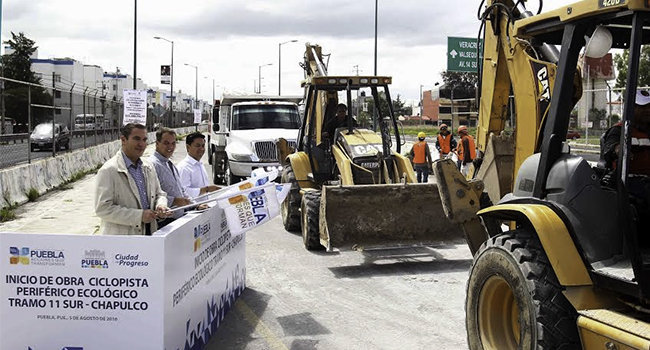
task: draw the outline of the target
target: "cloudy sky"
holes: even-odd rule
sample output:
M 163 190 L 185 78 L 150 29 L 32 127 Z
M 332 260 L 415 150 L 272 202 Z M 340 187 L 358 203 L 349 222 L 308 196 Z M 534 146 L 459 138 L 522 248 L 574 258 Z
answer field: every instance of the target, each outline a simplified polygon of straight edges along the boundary
M 262 93 L 276 94 L 278 90 L 278 43 L 295 39 L 299 41 L 282 45 L 282 94 L 303 94 L 299 84 L 304 74 L 298 64 L 302 59 L 306 42 L 321 44 L 324 53 L 330 53 L 329 75 L 356 74 L 355 65 L 361 75 L 372 75 L 374 70 L 374 0 L 310 0 L 137 0 L 137 76 L 150 86 L 159 86 L 160 64 L 170 64 L 171 44 L 152 38 L 158 36 L 174 41 L 174 88 L 193 95 L 195 88 L 195 69 L 184 64 L 198 65 L 198 91 L 200 99 L 211 100 L 213 78 L 217 97 L 224 91 L 252 92 L 258 78 L 259 65 L 273 64 L 262 68 Z M 1 32 L 3 41 L 10 38 L 10 32 L 23 32 L 38 45 L 39 58 L 70 57 L 87 64 L 99 65 L 106 71 L 114 72 L 117 66 L 122 72 L 133 75 L 134 0 L 97 1 L 93 0 L 0 0 L 2 4 Z M 393 76 L 392 96 L 400 94 L 403 99 L 418 99 L 420 85 L 429 90 L 446 68 L 446 53 L 447 37 L 476 37 L 479 26 L 477 19 L 479 0 L 433 1 L 417 0 L 380 0 L 378 12 L 378 74 Z M 555 8 L 566 2 L 559 0 L 545 0 L 545 11 Z M 528 1 L 530 9 L 537 9 L 538 1 Z

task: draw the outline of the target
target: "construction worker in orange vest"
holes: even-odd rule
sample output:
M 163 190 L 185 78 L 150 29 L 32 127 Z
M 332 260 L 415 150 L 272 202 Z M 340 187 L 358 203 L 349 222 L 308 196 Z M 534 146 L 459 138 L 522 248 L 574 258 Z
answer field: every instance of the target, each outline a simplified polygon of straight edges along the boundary
M 469 166 L 476 157 L 476 150 L 475 143 L 473 137 L 469 134 L 466 126 L 462 125 L 458 129 L 458 134 L 461 139 L 460 144 L 458 148 L 458 159 L 461 173 L 465 176 L 468 174 Z
M 439 126 L 439 131 L 436 142 L 436 148 L 439 153 L 439 159 L 442 159 L 448 156 L 451 152 L 456 150 L 457 145 L 456 141 L 453 137 L 453 134 L 448 130 L 448 126 L 444 123 Z
M 417 176 L 417 183 L 427 183 L 429 173 L 432 172 L 432 160 L 429 148 L 425 140 L 426 136 L 425 132 L 419 132 L 417 136 L 418 136 L 418 142 L 414 144 L 412 148 L 409 153 L 410 157 L 412 160 Z

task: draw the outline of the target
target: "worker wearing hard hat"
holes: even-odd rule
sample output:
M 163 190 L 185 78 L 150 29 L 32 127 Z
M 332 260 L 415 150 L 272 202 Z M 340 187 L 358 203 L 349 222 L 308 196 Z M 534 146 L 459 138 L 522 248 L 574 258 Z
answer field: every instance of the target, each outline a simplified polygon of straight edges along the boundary
M 476 150 L 475 143 L 473 137 L 469 135 L 467 127 L 461 124 L 458 129 L 458 133 L 461 140 L 458 149 L 458 159 L 461 173 L 465 176 L 468 174 L 469 166 L 476 157 Z
M 451 154 L 451 152 L 456 150 L 457 144 L 456 140 L 453 138 L 453 134 L 448 130 L 448 126 L 444 123 L 439 126 L 439 131 L 436 142 L 435 146 L 439 153 L 441 160 Z
M 416 173 L 417 181 L 419 183 L 427 183 L 429 173 L 432 172 L 432 160 L 429 148 L 425 140 L 426 136 L 425 132 L 419 132 L 417 136 L 418 136 L 418 142 L 414 144 L 412 148 L 409 153 L 409 155 L 413 162 Z

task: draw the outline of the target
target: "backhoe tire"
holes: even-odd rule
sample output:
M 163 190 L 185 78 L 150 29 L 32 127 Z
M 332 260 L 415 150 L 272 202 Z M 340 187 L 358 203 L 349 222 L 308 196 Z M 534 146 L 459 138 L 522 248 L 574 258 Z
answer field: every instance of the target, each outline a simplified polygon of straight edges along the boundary
M 286 166 L 283 170 L 281 178 L 281 182 L 291 184 L 291 188 L 287 197 L 281 204 L 281 211 L 284 228 L 288 231 L 295 232 L 299 231 L 301 227 L 300 209 L 301 203 L 301 198 L 300 189 L 291 166 Z
M 302 232 L 303 244 L 307 250 L 321 250 L 325 248 L 320 244 L 319 233 L 319 217 L 321 197 L 321 191 L 308 191 L 303 194 L 301 206 L 302 228 Z
M 491 238 L 482 245 L 474 258 L 467 285 L 466 309 L 466 324 L 469 349 L 473 350 L 504 349 L 575 349 L 580 347 L 576 323 L 577 313 L 562 293 L 562 289 L 543 249 L 536 235 L 531 230 L 521 229 L 501 234 Z

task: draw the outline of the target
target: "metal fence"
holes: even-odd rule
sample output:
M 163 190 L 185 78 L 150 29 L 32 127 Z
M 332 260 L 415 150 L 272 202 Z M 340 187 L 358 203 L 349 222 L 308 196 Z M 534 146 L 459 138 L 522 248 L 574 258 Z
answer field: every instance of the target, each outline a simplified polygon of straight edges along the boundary
M 38 159 L 119 139 L 119 129 L 122 124 L 123 110 L 123 102 L 121 97 L 104 95 L 99 91 L 73 85 L 69 88 L 51 87 L 0 77 L 0 168 L 31 162 Z M 161 126 L 176 128 L 194 125 L 194 114 L 190 111 L 171 111 L 153 103 L 148 103 L 146 127 L 150 132 Z M 201 120 L 209 118 L 205 114 Z
M 621 119 L 623 111 L 623 104 L 622 97 L 624 89 L 614 88 L 609 85 L 603 80 L 594 88 L 584 89 L 581 98 L 575 106 L 573 110 L 569 127 L 569 133 L 567 137 L 584 140 L 589 140 L 598 139 L 607 129 L 615 124 Z

